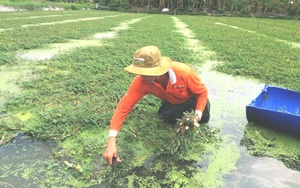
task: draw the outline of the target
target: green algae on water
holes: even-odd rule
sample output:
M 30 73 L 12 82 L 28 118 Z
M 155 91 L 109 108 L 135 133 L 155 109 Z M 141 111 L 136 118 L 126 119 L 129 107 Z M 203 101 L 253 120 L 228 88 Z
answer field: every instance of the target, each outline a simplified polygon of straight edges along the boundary
M 224 175 L 228 174 L 231 171 L 236 169 L 236 162 L 239 158 L 240 156 L 238 146 L 233 142 L 228 139 L 223 138 L 224 140 L 221 144 L 217 151 L 213 151 L 211 155 L 208 158 L 210 162 L 205 173 L 200 175 L 201 176 L 203 177 L 203 183 L 204 187 L 216 188 L 222 186 L 222 185 L 224 181 Z
M 299 171 L 300 169 L 300 140 L 290 135 L 273 130 L 266 127 L 260 126 L 254 123 L 251 123 L 246 126 L 244 137 L 241 141 L 241 145 L 247 147 L 248 153 L 255 156 L 264 156 L 271 157 L 277 159 L 281 161 L 289 168 Z

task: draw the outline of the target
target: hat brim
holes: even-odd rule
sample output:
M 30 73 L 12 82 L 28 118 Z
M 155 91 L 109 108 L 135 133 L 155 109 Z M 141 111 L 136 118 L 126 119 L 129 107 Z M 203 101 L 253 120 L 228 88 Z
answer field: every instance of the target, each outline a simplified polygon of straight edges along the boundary
M 171 64 L 172 60 L 168 57 L 162 57 L 162 61 L 160 65 L 156 67 L 149 67 L 147 68 L 135 66 L 132 64 L 123 69 L 131 73 L 148 76 L 158 76 L 162 75 L 168 71 L 171 66 Z

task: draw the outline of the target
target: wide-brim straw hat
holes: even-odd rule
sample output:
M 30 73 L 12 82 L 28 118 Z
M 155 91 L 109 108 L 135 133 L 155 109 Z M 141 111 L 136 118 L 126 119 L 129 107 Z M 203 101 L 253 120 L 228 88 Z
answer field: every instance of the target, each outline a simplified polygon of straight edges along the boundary
M 145 46 L 145 47 L 139 49 L 139 50 L 135 51 L 132 64 L 124 68 L 127 71 L 131 73 L 148 76 L 158 76 L 162 75 L 168 71 L 170 69 L 172 60 L 168 57 L 162 57 L 159 48 L 158 48 L 154 46 Z

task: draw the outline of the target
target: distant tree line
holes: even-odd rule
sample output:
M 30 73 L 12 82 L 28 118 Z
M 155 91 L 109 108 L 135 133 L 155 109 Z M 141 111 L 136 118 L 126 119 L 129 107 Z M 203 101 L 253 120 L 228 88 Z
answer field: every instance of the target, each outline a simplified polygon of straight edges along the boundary
M 231 12 L 237 12 L 243 14 L 279 14 L 300 15 L 300 0 L 51 0 L 53 1 L 81 3 L 96 3 L 100 6 L 113 7 L 117 8 L 117 7 L 125 9 L 135 9 L 139 8 L 141 10 L 160 10 L 164 8 L 168 8 L 172 12 L 183 12 L 187 13 L 189 12 L 193 13 L 200 12 L 222 13 Z

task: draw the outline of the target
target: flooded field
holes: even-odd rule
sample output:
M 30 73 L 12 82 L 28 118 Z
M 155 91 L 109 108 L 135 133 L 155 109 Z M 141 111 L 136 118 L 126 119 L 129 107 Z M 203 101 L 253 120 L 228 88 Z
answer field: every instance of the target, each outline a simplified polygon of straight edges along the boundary
M 254 187 L 291 187 L 296 188 L 300 186 L 300 172 L 288 168 L 281 162 L 275 159 L 266 157 L 255 157 L 248 154 L 246 148 L 240 145 L 240 141 L 244 135 L 244 128 L 248 125 L 245 116 L 245 107 L 254 96 L 261 91 L 263 85 L 255 82 L 218 73 L 211 70 L 212 66 L 217 62 L 209 62 L 199 69 L 209 89 L 213 115 L 209 125 L 220 127 L 222 135 L 226 143 L 222 143 L 222 148 L 207 159 L 205 163 L 199 162 L 199 164 L 206 175 L 205 187 L 215 186 L 218 174 L 222 171 L 226 172 L 224 179 L 224 184 L 220 187 L 239 187 L 243 188 Z M 31 185 L 32 178 L 37 178 L 42 180 L 47 177 L 47 167 L 50 172 L 57 168 L 62 168 L 55 163 L 52 150 L 55 144 L 31 139 L 31 137 L 25 136 L 20 133 L 16 137 L 12 142 L 0 147 L 2 161 L 1 164 L 1 171 L 5 177 L 0 180 L 4 182 L 9 182 L 16 187 L 40 187 Z M 36 173 L 37 167 L 42 167 Z M 54 167 L 49 166 L 53 163 Z M 34 173 L 29 171 L 36 171 Z
M 103 105 L 117 100 L 115 96 L 103 96 L 102 90 L 106 90 L 104 82 L 90 80 L 86 83 L 84 78 L 88 78 L 97 69 L 96 77 L 106 78 L 116 70 L 121 70 L 122 66 L 113 66 L 112 63 L 128 62 L 132 58 L 124 59 L 116 57 L 129 46 L 128 40 L 142 40 L 143 36 L 131 39 L 132 28 L 137 29 L 142 22 L 151 23 L 150 16 L 144 16 L 118 21 L 111 27 L 102 32 L 95 32 L 81 39 L 73 39 L 66 42 L 59 42 L 47 45 L 42 48 L 26 49 L 18 49 L 15 54 L 18 63 L 0 65 L 0 126 L 4 127 L 5 132 L 0 139 L 1 146 L 0 151 L 0 187 L 140 187 L 144 186 L 161 187 L 233 187 L 242 188 L 255 187 L 260 188 L 271 187 L 294 188 L 300 187 L 299 150 L 299 140 L 263 127 L 247 122 L 245 107 L 261 92 L 265 84 L 257 80 L 217 72 L 214 68 L 225 63 L 213 59 L 216 52 L 207 49 L 195 34 L 179 17 L 171 16 L 161 18 L 169 21 L 172 26 L 172 35 L 177 36 L 185 50 L 193 55 L 193 61 L 204 62 L 200 65 L 192 64 L 208 88 L 211 105 L 211 121 L 206 126 L 220 130 L 220 142 L 218 146 L 206 145 L 204 155 L 195 153 L 199 159 L 172 160 L 168 155 L 157 153 L 155 142 L 165 142 L 153 139 L 146 144 L 140 137 L 146 137 L 149 132 L 139 132 L 133 124 L 141 122 L 152 124 L 134 113 L 119 140 L 128 141 L 129 147 L 125 144 L 120 146 L 125 162 L 113 167 L 107 166 L 101 157 L 101 153 L 105 145 L 109 119 L 111 114 L 105 114 L 106 110 L 113 110 L 111 106 Z M 73 69 L 79 79 L 74 82 L 73 90 L 76 95 L 56 96 L 56 91 L 51 95 L 35 101 L 36 107 L 29 110 L 22 106 L 13 111 L 8 108 L 5 104 L 17 99 L 13 97 L 27 93 L 20 83 L 25 82 L 30 83 L 41 76 L 36 72 L 43 71 L 56 74 L 44 77 L 45 83 L 60 82 L 67 88 L 60 88 L 57 93 L 67 90 L 73 76 L 67 77 Z M 73 64 L 63 65 L 64 61 L 82 52 L 82 58 Z M 89 64 L 82 59 L 89 59 L 92 55 L 87 53 L 96 49 L 97 57 Z M 118 91 L 122 84 L 122 73 L 116 81 L 117 86 L 109 85 Z M 36 139 L 38 132 L 42 135 L 53 134 L 50 139 Z M 85 75 L 80 75 L 79 69 L 83 67 L 88 67 L 90 72 Z M 68 17 L 67 22 L 59 21 L 52 21 L 53 25 L 72 23 Z M 103 123 L 93 119 L 100 114 L 104 114 Z M 99 60 L 106 67 L 102 73 L 95 64 L 100 65 Z M 31 131 L 31 129 L 40 129 L 39 125 L 49 126 L 39 132 Z M 12 132 L 11 141 L 6 143 L 8 129 Z M 143 108 L 137 107 L 135 113 L 144 113 Z M 171 130 L 157 126 L 156 129 L 165 132 Z M 51 129 L 63 130 L 62 133 L 52 133 Z M 119 54 L 109 50 L 109 48 L 118 49 Z M 82 20 L 88 21 L 103 20 L 98 16 L 97 19 Z M 39 27 L 44 26 L 36 23 L 30 27 Z M 67 122 L 63 117 L 68 117 L 74 121 Z M 151 112 L 146 116 L 151 118 L 155 113 Z M 99 89 L 95 87 L 100 83 L 104 86 Z M 97 106 L 95 111 L 91 111 L 91 106 Z M 266 142 L 272 142 L 272 147 L 267 146 Z M 71 98 L 65 102 L 63 98 L 67 96 Z M 104 98 L 94 100 L 98 95 Z M 72 125 L 78 122 L 80 126 L 76 127 Z M 12 126 L 10 122 L 16 122 L 16 126 Z M 0 28 L 0 32 L 9 32 L 5 30 Z M 134 162 L 129 162 L 131 155 Z M 120 40 L 126 36 L 130 39 Z M 28 90 L 35 88 L 29 85 Z M 118 16 L 110 16 L 111 20 Z M 83 96 L 78 95 L 84 90 Z M 64 112 L 63 106 L 68 106 Z M 159 39 L 159 32 L 155 34 Z M 142 44 L 149 43 L 149 39 Z M 57 81 L 50 80 L 57 77 Z M 86 89 L 85 85 L 92 86 Z M 116 47 L 109 46 L 113 43 Z M 77 62 L 81 66 L 75 66 Z M 42 108 L 37 106 L 42 104 Z M 45 122 L 41 121 L 43 117 Z

